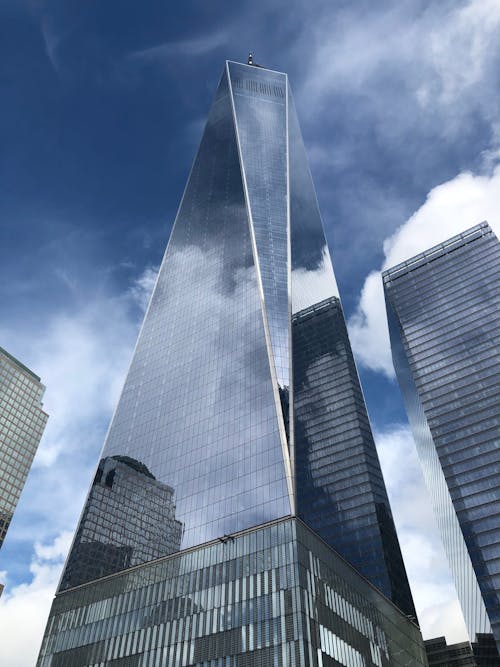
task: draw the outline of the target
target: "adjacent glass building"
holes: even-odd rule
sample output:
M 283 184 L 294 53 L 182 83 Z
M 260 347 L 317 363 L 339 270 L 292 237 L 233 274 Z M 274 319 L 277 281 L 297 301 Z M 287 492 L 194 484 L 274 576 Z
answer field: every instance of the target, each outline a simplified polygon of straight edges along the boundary
M 23 488 L 47 421 L 48 416 L 43 410 L 42 400 L 45 389 L 39 377 L 0 346 L 0 548 L 3 543 L 16 506 Z
M 221 78 L 126 379 L 50 616 L 39 665 L 52 665 L 263 665 L 404 664 L 405 652 L 420 654 L 419 633 L 405 615 L 415 613 L 346 329 L 301 135 L 286 74 L 228 61 Z M 318 619 L 318 599 L 332 585 L 308 559 L 315 553 L 334 571 L 341 559 L 332 546 L 401 609 L 401 613 L 350 567 L 344 585 L 356 579 L 368 598 L 393 619 L 385 631 L 400 648 L 385 649 L 358 614 L 340 601 L 334 621 L 307 626 L 306 617 Z M 149 572 L 158 571 L 157 605 L 142 616 Z M 131 585 L 137 590 L 123 626 L 116 596 Z M 270 556 L 274 530 L 282 531 L 279 567 Z M 134 632 L 147 627 L 147 638 L 123 639 L 133 617 Z M 98 602 L 99 624 L 91 627 L 94 611 L 81 611 L 90 599 Z M 301 554 L 301 540 L 310 543 L 311 556 Z M 203 558 L 209 558 L 214 574 L 202 568 Z M 413 639 L 399 646 L 398 632 Z M 312 568 L 300 584 L 301 566 Z M 179 595 L 173 592 L 181 579 L 185 588 Z M 173 646 L 186 641 L 180 654 Z M 164 623 L 172 623 L 166 637 Z
M 493 631 L 498 647 L 500 643 L 500 289 L 500 243 L 487 223 L 481 224 L 385 272 L 383 276 L 394 364 L 415 439 L 425 478 L 433 503 L 471 639 L 478 633 Z

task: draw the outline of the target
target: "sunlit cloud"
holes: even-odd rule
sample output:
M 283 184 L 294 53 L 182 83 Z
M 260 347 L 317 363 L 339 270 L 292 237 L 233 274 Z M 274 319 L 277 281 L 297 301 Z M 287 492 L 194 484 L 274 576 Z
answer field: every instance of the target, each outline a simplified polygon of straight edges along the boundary
M 122 385 L 139 325 L 138 318 L 145 308 L 155 277 L 155 270 L 147 267 L 122 295 L 100 294 L 91 302 L 75 311 L 69 307 L 63 312 L 54 313 L 42 332 L 20 327 L 15 331 L 1 329 L 0 336 L 4 345 L 11 349 L 30 349 L 30 364 L 40 375 L 47 388 L 43 405 L 49 414 L 48 424 L 18 506 L 1 554 L 2 581 L 6 586 L 0 605 L 0 623 L 3 629 L 0 647 L 0 663 L 11 666 L 34 664 L 53 595 L 102 444 L 106 426 Z M 10 573 L 20 564 L 9 560 L 9 554 L 19 554 L 31 552 L 31 563 L 22 584 Z M 8 641 L 3 640 L 8 631 Z
M 12 588 L 7 587 L 2 596 L 0 607 L 0 625 L 2 629 L 2 640 L 0 644 L 0 663 L 9 667 L 24 667 L 35 664 L 54 593 L 72 536 L 69 532 L 59 534 L 51 543 L 35 543 L 34 550 L 30 566 L 30 579 Z
M 476 175 L 469 172 L 460 174 L 455 178 L 432 189 L 423 205 L 393 234 L 385 240 L 382 270 L 393 266 L 463 231 L 486 219 L 498 236 L 500 232 L 500 165 L 490 174 Z M 374 271 L 369 274 L 365 280 L 355 313 L 351 316 L 348 324 L 352 343 L 357 359 L 362 365 L 375 371 L 380 371 L 390 377 L 394 377 L 382 284 L 380 272 Z

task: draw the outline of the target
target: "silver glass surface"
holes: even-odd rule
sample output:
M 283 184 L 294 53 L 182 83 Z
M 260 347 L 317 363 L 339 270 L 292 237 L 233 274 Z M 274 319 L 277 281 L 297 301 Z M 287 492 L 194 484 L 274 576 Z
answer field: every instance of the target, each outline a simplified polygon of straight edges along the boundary
M 498 380 L 500 372 L 500 243 L 487 223 L 481 224 L 383 273 L 394 363 L 423 469 L 471 638 L 491 629 L 500 647 L 500 392 Z
M 272 354 L 278 382 L 281 388 L 289 387 L 289 346 L 288 223 L 287 114 L 286 110 L 287 76 L 280 73 L 230 62 L 228 64 L 234 104 L 236 129 L 241 153 L 241 162 L 256 249 L 265 305 L 265 312 L 272 348 Z

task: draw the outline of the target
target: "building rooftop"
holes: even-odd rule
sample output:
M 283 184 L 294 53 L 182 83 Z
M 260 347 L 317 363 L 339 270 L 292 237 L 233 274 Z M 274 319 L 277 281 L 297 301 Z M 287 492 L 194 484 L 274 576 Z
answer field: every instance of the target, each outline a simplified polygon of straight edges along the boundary
M 26 372 L 36 380 L 40 383 L 42 379 L 38 376 L 26 366 L 16 358 L 0 346 L 0 354 L 2 354 L 6 357 L 21 369 Z
M 436 259 L 457 249 L 487 234 L 493 233 L 491 228 L 487 222 L 483 221 L 461 233 L 421 253 L 382 272 L 382 276 L 384 284 L 389 283 L 404 275 L 425 265 L 430 263 Z

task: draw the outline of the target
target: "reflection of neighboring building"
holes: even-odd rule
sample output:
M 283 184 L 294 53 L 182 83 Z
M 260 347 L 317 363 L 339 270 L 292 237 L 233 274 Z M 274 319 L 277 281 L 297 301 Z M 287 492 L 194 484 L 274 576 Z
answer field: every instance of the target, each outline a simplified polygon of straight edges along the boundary
M 292 322 L 294 389 L 294 416 L 298 514 L 304 521 L 408 614 L 415 613 L 387 495 L 339 299 L 333 296 L 293 315 Z
M 481 223 L 461 234 L 387 271 L 383 275 L 394 365 L 413 432 L 427 487 L 431 496 L 471 641 L 477 634 L 492 631 L 500 648 L 500 378 L 500 243 L 487 223 Z
M 174 490 L 167 485 L 157 481 L 146 466 L 131 458 L 117 456 L 101 459 L 85 507 L 61 583 L 62 590 L 159 557 L 179 550 L 182 536 L 183 525 L 175 517 Z
M 21 493 L 46 424 L 48 416 L 42 409 L 42 400 L 45 388 L 41 383 L 40 378 L 6 351 L 0 348 L 0 548 L 3 542 L 13 514 Z

